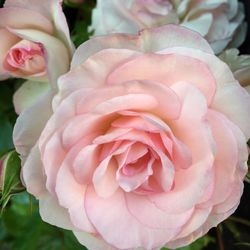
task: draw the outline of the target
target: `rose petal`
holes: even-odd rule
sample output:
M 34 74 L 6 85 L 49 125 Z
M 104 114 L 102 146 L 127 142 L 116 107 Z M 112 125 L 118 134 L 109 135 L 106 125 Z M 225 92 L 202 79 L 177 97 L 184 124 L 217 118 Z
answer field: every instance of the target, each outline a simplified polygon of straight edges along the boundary
M 111 48 L 124 49 L 124 48 L 138 51 L 149 52 L 154 52 L 173 47 L 179 47 L 179 46 L 201 50 L 208 53 L 213 54 L 213 52 L 208 44 L 205 39 L 204 39 L 196 33 L 181 27 L 173 25 L 167 25 L 156 28 L 150 29 L 146 29 L 140 32 L 139 35 L 124 35 L 120 34 L 100 36 L 95 37 L 89 41 L 86 42 L 79 46 L 74 56 L 71 64 L 72 68 L 80 64 L 86 60 L 89 56 L 98 52 L 101 50 Z
M 208 68 L 204 63 L 189 56 L 188 57 L 174 54 L 166 54 L 162 55 L 150 54 L 145 54 L 136 58 L 125 63 L 118 67 L 111 73 L 107 79 L 109 84 L 120 84 L 134 79 L 141 80 L 154 81 L 162 83 L 169 87 L 178 82 L 182 81 L 189 82 L 198 87 L 204 94 L 207 98 L 208 102 L 210 104 L 215 93 L 216 82 L 212 74 Z M 128 74 L 125 72 L 131 72 Z
M 113 156 L 109 156 L 101 162 L 94 172 L 93 179 L 92 178 L 94 188 L 97 195 L 103 198 L 106 198 L 112 196 L 118 188 L 118 184 L 116 180 L 115 174 L 117 169 L 117 165 L 116 161 L 111 157 Z
M 188 210 L 183 213 L 175 214 L 169 214 L 165 211 L 161 210 L 150 201 L 144 196 L 131 193 L 127 193 L 125 196 L 129 212 L 143 224 L 151 228 L 160 229 L 168 228 L 169 229 L 181 229 L 182 227 L 189 219 L 192 216 L 194 209 L 192 209 Z
M 0 27 L 16 29 L 31 29 L 43 31 L 49 34 L 53 34 L 53 26 L 51 22 L 45 17 L 38 12 L 37 12 L 27 9 L 26 5 L 25 8 L 7 7 L 1 8 L 0 10 L 0 14 L 1 18 L 0 21 Z
M 43 128 L 44 128 L 47 121 L 51 115 L 52 111 L 51 103 L 52 97 L 52 93 L 50 92 L 38 99 L 36 103 L 22 112 L 18 118 L 15 125 L 13 133 L 13 139 L 16 149 L 22 156 L 24 161 L 30 150 L 36 143 L 40 135 Z M 37 119 L 38 113 L 39 115 L 39 119 Z
M 24 183 L 28 192 L 38 197 L 45 193 L 46 193 L 46 189 L 45 185 L 46 177 L 44 173 L 43 166 L 42 162 L 41 162 L 39 149 L 37 145 L 35 145 L 31 151 L 26 161 L 21 163 L 23 163 L 23 165 L 21 175 Z
M 85 185 L 79 185 L 74 178 L 72 171 L 71 164 L 72 164 L 71 160 L 72 160 L 70 155 L 64 161 L 58 173 L 56 181 L 56 192 L 60 205 L 68 209 L 69 215 L 70 213 L 70 218 L 75 227 L 88 232 L 95 233 L 95 230 L 89 220 L 85 212 L 84 204 L 86 187 Z
M 150 249 L 161 246 L 176 235 L 177 230 L 168 230 L 166 229 L 162 230 L 152 229 L 140 223 L 131 215 L 127 209 L 125 199 L 122 192 L 118 190 L 113 196 L 104 199 L 96 195 L 96 194 L 93 188 L 89 186 L 87 190 L 86 197 L 85 205 L 88 217 L 91 221 L 97 230 L 102 236 L 106 242 L 118 248 L 126 249 L 128 248 L 143 247 L 147 249 Z M 103 211 L 108 211 L 104 217 Z M 114 227 L 117 230 L 113 230 Z
M 49 88 L 49 87 L 48 83 L 43 82 L 39 82 L 27 81 L 14 93 L 13 100 L 15 108 L 16 113 L 19 114 L 24 110 L 30 107 L 43 95 L 48 92 Z
M 46 193 L 39 197 L 39 212 L 42 219 L 42 220 L 55 226 L 70 230 L 72 230 L 76 229 L 72 224 L 69 218 L 68 211 L 60 206 L 59 205 L 56 199 L 48 193 Z

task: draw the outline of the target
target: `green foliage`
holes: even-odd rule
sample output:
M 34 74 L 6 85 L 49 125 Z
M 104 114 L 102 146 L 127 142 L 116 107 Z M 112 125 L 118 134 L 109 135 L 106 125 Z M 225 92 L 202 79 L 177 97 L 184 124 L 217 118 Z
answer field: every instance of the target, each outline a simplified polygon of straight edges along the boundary
M 29 197 L 29 193 L 24 192 L 23 193 L 11 198 L 11 201 L 8 208 L 4 212 L 2 216 L 2 220 L 0 224 L 0 246 L 4 246 L 6 250 L 53 250 L 86 250 L 86 248 L 80 245 L 75 238 L 72 232 L 54 227 L 42 221 L 39 215 L 38 210 L 38 205 L 34 198 Z M 30 198 L 33 204 L 31 210 Z
M 88 28 L 88 23 L 84 20 L 78 20 L 80 21 L 76 21 L 74 28 L 71 35 L 72 40 L 74 43 L 76 47 L 77 47 L 88 39 L 90 35 L 87 30 Z
M 4 156 L 2 161 L 1 168 L 1 174 L 0 179 L 1 177 L 0 188 L 0 203 L 1 209 L 5 209 L 4 208 L 12 195 L 16 194 L 23 191 L 25 187 L 23 187 L 20 179 L 21 163 L 18 154 L 14 151 L 12 151 Z
M 12 149 L 13 149 L 12 134 L 13 126 L 16 119 L 16 117 L 13 106 L 12 101 L 14 89 L 13 91 L 14 86 L 11 83 L 11 81 L 6 81 L 6 83 L 1 83 L 0 86 L 0 139 L 1 137 L 0 144 L 0 156 L 1 156 L 8 151 Z

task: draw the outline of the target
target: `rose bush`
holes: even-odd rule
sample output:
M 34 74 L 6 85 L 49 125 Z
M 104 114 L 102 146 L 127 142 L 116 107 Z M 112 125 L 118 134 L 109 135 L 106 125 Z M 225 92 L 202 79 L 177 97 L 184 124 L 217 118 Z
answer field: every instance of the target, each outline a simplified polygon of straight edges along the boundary
M 188 0 L 184 1 L 176 0 L 131 0 L 127 1 L 113 0 L 109 1 L 103 0 L 98 0 L 96 9 L 93 12 L 91 29 L 93 29 L 96 35 L 112 33 L 116 32 L 135 33 L 142 28 L 155 27 L 166 24 L 178 24 L 198 32 L 207 39 L 216 53 L 219 53 L 228 46 L 234 47 L 238 47 L 244 40 L 246 32 L 246 23 L 243 24 L 244 16 L 244 10 L 243 5 L 236 0 L 217 0 L 213 1 L 207 0 Z
M 35 99 L 49 88 L 48 80 L 55 87 L 56 80 L 60 75 L 68 71 L 70 62 L 74 47 L 70 39 L 67 23 L 63 13 L 60 0 L 45 1 L 31 0 L 18 1 L 14 0 L 6 0 L 4 7 L 0 9 L 0 33 L 1 37 L 0 50 L 0 79 L 5 79 L 9 77 L 19 77 L 29 79 L 18 91 L 14 98 L 16 111 L 19 113 Z
M 250 96 L 238 83 L 227 65 L 215 56 L 207 42 L 199 35 L 184 28 L 170 25 L 159 28 L 145 30 L 136 35 L 112 35 L 96 37 L 81 45 L 74 55 L 70 71 L 59 79 L 59 92 L 53 100 L 53 111 L 46 105 L 39 105 L 39 113 L 51 116 L 38 141 L 42 128 L 31 123 L 32 114 L 25 121 L 22 117 L 18 120 L 14 133 L 14 140 L 17 150 L 21 153 L 23 162 L 22 177 L 28 191 L 39 199 L 40 211 L 43 220 L 54 225 L 72 230 L 80 242 L 91 250 L 112 249 L 158 249 L 163 246 L 174 248 L 186 245 L 203 235 L 234 212 L 240 201 L 243 189 L 243 180 L 247 170 L 246 162 L 248 155 L 246 144 L 250 134 L 250 119 L 248 115 L 250 104 Z M 27 137 L 27 131 L 32 131 L 31 136 Z

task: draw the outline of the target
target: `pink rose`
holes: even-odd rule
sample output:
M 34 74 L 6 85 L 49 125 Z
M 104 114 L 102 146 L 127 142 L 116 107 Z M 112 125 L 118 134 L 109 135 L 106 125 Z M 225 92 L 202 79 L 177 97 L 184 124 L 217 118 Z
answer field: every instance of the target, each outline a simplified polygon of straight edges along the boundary
M 23 156 L 23 179 L 28 191 L 39 199 L 40 211 L 43 220 L 54 225 L 72 230 L 80 242 L 91 250 L 110 249 L 159 249 L 163 246 L 174 248 L 186 245 L 203 235 L 233 213 L 239 204 L 243 189 L 243 180 L 247 170 L 246 162 L 248 155 L 246 143 L 250 134 L 250 119 L 248 115 L 250 104 L 250 97 L 235 79 L 228 66 L 215 56 L 206 41 L 197 34 L 186 29 L 170 25 L 154 29 L 145 30 L 136 35 L 112 35 L 94 38 L 80 46 L 74 55 L 70 71 L 59 79 L 59 92 L 53 100 L 53 113 L 39 139 L 30 151 L 31 143 L 22 131 L 31 129 L 32 136 L 36 137 L 40 130 L 31 128 L 32 116 L 23 121 L 23 127 L 16 125 L 14 139 L 17 149 Z M 50 116 L 52 111 L 40 104 L 39 112 Z
M 43 93 L 47 91 L 50 87 L 55 88 L 57 77 L 68 71 L 70 62 L 74 47 L 70 39 L 67 23 L 63 13 L 60 0 L 47 0 L 43 1 L 37 0 L 6 0 L 4 7 L 0 9 L 0 34 L 1 38 L 0 49 L 0 79 L 5 79 L 9 77 L 19 77 L 29 79 L 29 81 L 23 84 L 14 97 L 15 108 L 18 114 L 28 106 Z
M 50 60 L 56 60 L 51 58 L 60 53 L 61 60 L 57 60 L 56 67 L 53 65 L 54 68 L 63 67 L 64 69 L 68 68 L 71 52 L 72 54 L 73 46 L 69 37 L 68 27 L 63 13 L 61 7 L 60 0 L 54 0 L 50 1 L 26 0 L 21 1 L 15 0 L 6 0 L 4 7 L 0 9 L 0 33 L 1 37 L 0 54 L 0 77 L 5 78 L 11 76 L 20 77 L 44 81 L 48 78 L 47 69 Z M 53 50 L 54 55 L 50 50 Z
M 144 28 L 155 27 L 166 24 L 179 24 L 199 33 L 208 40 L 215 53 L 219 53 L 227 47 L 238 47 L 244 40 L 246 32 L 246 23 L 243 23 L 244 17 L 244 9 L 243 4 L 238 2 L 238 0 L 215 0 L 211 1 L 205 0 L 145 0 L 129 0 L 125 1 L 117 0 L 97 0 L 97 7 L 94 9 L 92 17 L 92 24 L 90 29 L 95 31 L 94 35 L 97 35 L 120 32 L 131 33 L 135 33 L 139 30 Z

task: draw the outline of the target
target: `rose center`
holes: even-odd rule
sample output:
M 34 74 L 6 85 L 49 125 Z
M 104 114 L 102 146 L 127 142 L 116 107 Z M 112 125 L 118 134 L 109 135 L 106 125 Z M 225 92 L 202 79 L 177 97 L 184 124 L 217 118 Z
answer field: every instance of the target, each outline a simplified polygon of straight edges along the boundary
M 99 145 L 101 149 L 100 158 L 100 164 L 108 159 L 117 165 L 114 176 L 119 186 L 126 192 L 134 192 L 140 194 L 145 194 L 165 192 L 170 191 L 174 184 L 174 176 L 177 168 L 187 168 L 191 163 L 190 151 L 189 153 L 185 146 L 175 138 L 174 139 L 170 129 L 166 125 L 165 129 L 152 123 L 143 117 L 137 116 L 137 112 L 127 112 L 127 117 L 122 115 L 121 117 L 112 122 L 110 129 L 103 135 L 96 138 L 94 143 Z M 182 160 L 186 162 L 184 165 L 178 161 Z
M 6 56 L 3 64 L 5 69 L 8 71 L 13 73 L 17 75 L 23 75 L 28 74 L 26 75 L 39 74 L 44 74 L 45 72 L 45 62 L 43 49 L 41 45 L 37 43 L 31 42 L 26 40 L 22 40 L 11 48 L 8 52 Z

